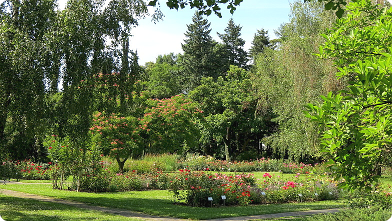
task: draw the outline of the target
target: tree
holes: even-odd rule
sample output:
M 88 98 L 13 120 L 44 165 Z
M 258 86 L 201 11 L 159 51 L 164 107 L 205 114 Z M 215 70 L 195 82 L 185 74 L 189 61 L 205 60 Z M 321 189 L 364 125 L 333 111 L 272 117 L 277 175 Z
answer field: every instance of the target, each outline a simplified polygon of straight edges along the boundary
M 252 59 L 254 60 L 259 53 L 263 53 L 263 51 L 267 48 L 272 46 L 272 42 L 271 44 L 268 34 L 268 31 L 266 31 L 263 29 L 259 30 L 258 29 L 256 34 L 255 34 L 253 39 L 251 48 L 249 50 L 249 54 L 251 58 Z
M 12 159 L 22 159 L 30 157 L 34 159 L 40 159 L 44 158 L 44 151 L 40 144 L 46 127 L 49 107 L 45 104 L 45 85 L 44 80 L 50 70 L 46 64 L 50 62 L 46 39 L 53 23 L 56 19 L 55 6 L 55 2 L 50 0 L 34 1 L 22 1 L 14 0 L 3 2 L 0 7 L 0 67 L 0 144 L 2 148 L 2 154 L 9 154 Z
M 158 64 L 167 63 L 171 65 L 176 65 L 178 63 L 178 59 L 181 54 L 179 54 L 175 55 L 174 53 L 170 53 L 170 54 L 163 55 L 159 55 L 156 59 L 156 63 Z
M 231 65 L 233 65 L 242 68 L 247 69 L 247 63 L 248 61 L 247 56 L 248 58 L 247 53 L 244 49 L 245 41 L 240 37 L 241 35 L 241 31 L 242 27 L 238 25 L 235 25 L 233 19 L 229 19 L 228 26 L 224 29 L 225 33 L 223 34 L 218 33 L 219 38 L 222 40 L 226 50 L 226 54 L 228 62 L 227 65 L 227 69 Z
M 252 79 L 260 100 L 259 104 L 263 110 L 260 114 L 268 113 L 268 111 L 272 111 L 273 120 L 277 125 L 273 134 L 263 138 L 263 142 L 269 147 L 273 148 L 275 152 L 282 157 L 287 157 L 301 161 L 320 158 L 317 126 L 304 116 L 303 112 L 307 103 L 314 102 L 314 103 L 321 102 L 320 94 L 326 94 L 330 91 L 335 91 L 340 89 L 341 82 L 335 80 L 333 76 L 336 70 L 330 61 L 321 61 L 313 53 L 317 53 L 317 49 L 324 41 L 320 34 L 324 33 L 331 21 L 335 16 L 328 12 L 324 11 L 321 4 L 316 2 L 308 3 L 302 3 L 298 1 L 292 4 L 291 21 L 283 26 L 281 31 L 283 38 L 278 49 L 274 50 L 268 48 L 262 53 L 257 56 L 255 61 Z
M 336 77 L 349 79 L 349 83 L 346 88 L 338 93 L 331 93 L 323 97 L 324 102 L 321 106 L 312 104 L 308 106 L 311 112 L 308 116 L 320 125 L 322 150 L 326 153 L 330 160 L 332 169 L 336 177 L 342 176 L 345 181 L 342 185 L 354 189 L 365 189 L 370 190 L 379 177 L 382 165 L 390 165 L 392 140 L 392 116 L 390 110 L 392 106 L 392 80 L 390 74 L 392 69 L 391 52 L 392 27 L 390 26 L 392 19 L 392 9 L 378 6 L 369 1 L 350 2 L 347 6 L 347 16 L 337 21 L 333 29 L 325 36 L 327 40 L 320 51 L 320 56 L 324 58 L 332 58 L 339 69 Z
M 202 84 L 189 93 L 190 98 L 198 103 L 205 116 L 206 124 L 202 125 L 202 132 L 201 143 L 202 147 L 201 152 L 226 158 L 228 160 L 239 158 L 241 154 L 244 156 L 250 153 L 253 158 L 258 154 L 257 150 L 251 148 L 258 148 L 258 141 L 269 132 L 265 124 L 267 119 L 256 115 L 257 100 L 253 93 L 251 80 L 250 80 L 248 71 L 232 65 L 225 77 L 221 76 L 215 81 L 210 77 L 202 79 Z
M 196 103 L 182 95 L 177 95 L 172 97 L 163 99 L 150 99 L 146 102 L 149 106 L 145 110 L 144 116 L 141 119 L 139 128 L 140 134 L 143 138 L 144 146 L 144 153 L 177 153 L 181 154 L 190 150 L 194 150 L 197 145 L 200 136 L 198 124 L 203 121 L 202 117 L 202 111 L 198 108 Z
M 187 26 L 188 30 L 185 34 L 186 38 L 184 41 L 185 43 L 181 45 L 184 52 L 182 60 L 182 64 L 188 83 L 186 91 L 190 90 L 199 85 L 201 77 L 211 76 L 216 78 L 215 70 L 213 64 L 213 49 L 216 43 L 212 39 L 211 34 L 210 24 L 207 19 L 203 19 L 202 15 L 197 11 L 192 18 L 193 23 Z
M 164 98 L 168 98 L 181 93 L 182 87 L 180 83 L 181 79 L 180 75 L 181 71 L 179 66 L 175 64 L 171 64 L 164 62 L 162 63 L 155 63 L 148 65 L 145 70 L 146 74 L 148 77 L 148 81 L 146 82 L 147 90 L 149 90 L 152 97 L 160 99 Z
M 12 0 L 3 2 L 0 7 L 1 68 L 0 75 L 1 90 L 0 95 L 0 137 L 2 146 L 16 158 L 24 158 L 45 156 L 46 151 L 42 149 L 42 140 L 45 133 L 58 134 L 62 137 L 70 136 L 71 139 L 79 140 L 77 144 L 83 145 L 88 137 L 88 130 L 91 119 L 92 108 L 91 91 L 85 89 L 82 94 L 79 88 L 82 81 L 101 70 L 110 73 L 117 71 L 124 75 L 132 73 L 137 69 L 135 56 L 131 56 L 128 48 L 129 42 L 130 28 L 137 23 L 137 19 L 147 13 L 145 3 L 139 0 L 125 1 L 111 1 L 105 8 L 103 2 L 90 0 L 82 1 L 69 1 L 66 8 L 61 11 L 55 11 L 55 2 L 51 0 L 40 0 L 26 1 Z M 123 95 L 120 102 L 125 104 Z M 124 89 L 120 84 L 120 88 L 124 95 Z M 110 38 L 111 45 L 107 44 Z

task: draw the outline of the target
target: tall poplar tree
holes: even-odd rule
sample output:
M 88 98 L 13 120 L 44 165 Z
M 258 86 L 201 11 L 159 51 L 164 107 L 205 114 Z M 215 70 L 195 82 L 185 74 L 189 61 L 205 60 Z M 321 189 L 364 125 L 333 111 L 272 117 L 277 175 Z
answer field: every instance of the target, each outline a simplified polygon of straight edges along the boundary
M 229 69 L 229 66 L 232 65 L 242 68 L 247 69 L 247 65 L 248 59 L 247 53 L 244 49 L 245 42 L 246 41 L 241 38 L 241 31 L 242 27 L 239 25 L 235 24 L 233 19 L 229 19 L 228 26 L 224 29 L 225 33 L 222 34 L 218 33 L 219 38 L 222 40 L 224 45 L 225 45 L 227 62 L 227 69 Z
M 184 41 L 186 43 L 181 45 L 184 52 L 184 55 L 182 59 L 182 64 L 184 68 L 185 76 L 187 80 L 188 84 L 184 90 L 190 90 L 194 88 L 199 85 L 202 77 L 212 77 L 216 78 L 216 72 L 214 68 L 213 61 L 213 49 L 216 44 L 213 40 L 210 34 L 211 30 L 210 28 L 210 24 L 207 19 L 204 19 L 200 13 L 196 12 L 192 19 L 193 23 L 187 26 L 188 29 L 185 34 L 186 38 Z

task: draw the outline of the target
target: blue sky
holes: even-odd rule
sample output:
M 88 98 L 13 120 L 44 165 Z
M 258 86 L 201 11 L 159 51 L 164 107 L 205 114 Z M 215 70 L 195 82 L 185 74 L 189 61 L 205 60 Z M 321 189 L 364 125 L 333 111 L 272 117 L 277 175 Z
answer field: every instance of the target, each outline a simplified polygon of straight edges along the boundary
M 132 30 L 133 37 L 130 42 L 130 48 L 137 51 L 139 56 L 139 64 L 143 65 L 149 61 L 154 61 L 158 55 L 168 54 L 172 52 L 177 53 L 182 53 L 181 44 L 185 38 L 184 34 L 187 30 L 187 25 L 192 23 L 192 17 L 196 11 L 190 9 L 170 10 L 166 5 L 162 5 L 161 10 L 165 16 L 162 21 L 155 24 L 148 17 L 139 21 L 139 26 Z M 206 17 L 211 24 L 211 35 L 216 41 L 220 41 L 216 33 L 223 33 L 231 17 L 236 24 L 242 26 L 241 36 L 246 42 L 245 49 L 249 49 L 255 33 L 262 28 L 269 31 L 270 38 L 275 38 L 274 32 L 281 24 L 289 21 L 290 3 L 296 0 L 244 0 L 232 16 L 224 7 L 222 13 L 222 18 L 217 17 L 214 13 Z M 161 0 L 162 4 L 165 1 Z
M 147 17 L 139 21 L 139 25 L 131 31 L 132 36 L 130 40 L 130 48 L 138 53 L 139 57 L 139 64 L 143 65 L 147 62 L 152 61 L 154 62 L 158 55 L 168 54 L 172 52 L 176 54 L 182 52 L 181 44 L 185 38 L 185 33 L 187 30 L 187 25 L 191 24 L 195 10 L 187 8 L 178 10 L 172 10 L 167 7 L 164 0 L 160 0 L 161 4 L 161 10 L 164 15 L 163 20 L 156 23 L 151 21 L 151 17 Z M 223 33 L 229 21 L 232 17 L 236 25 L 242 26 L 241 37 L 246 41 L 245 50 L 249 49 L 255 33 L 261 29 L 268 30 L 271 39 L 275 38 L 274 32 L 280 25 L 289 21 L 290 3 L 303 0 L 244 0 L 237 8 L 233 15 L 222 4 L 222 19 L 213 14 L 205 18 L 207 18 L 211 24 L 211 35 L 216 41 L 221 42 L 216 32 Z M 59 8 L 62 9 L 65 7 L 67 0 L 58 0 Z

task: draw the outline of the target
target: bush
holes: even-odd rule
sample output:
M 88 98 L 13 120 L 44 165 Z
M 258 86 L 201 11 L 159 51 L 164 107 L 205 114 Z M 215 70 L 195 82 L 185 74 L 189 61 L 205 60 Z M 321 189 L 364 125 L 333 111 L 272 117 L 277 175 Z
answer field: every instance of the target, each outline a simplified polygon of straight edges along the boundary
M 17 178 L 17 179 L 21 178 L 21 175 L 19 170 L 14 162 L 6 160 L 4 160 L 0 165 L 0 179 L 4 180 L 8 180 L 13 178 Z
M 50 171 L 49 167 L 51 163 L 36 163 L 29 161 L 31 160 L 18 161 L 14 161 L 16 162 L 5 160 L 0 165 L 0 179 L 6 180 L 9 179 L 16 179 L 39 180 L 49 180 L 50 178 Z
M 17 161 L 15 164 L 18 170 L 18 174 L 20 173 L 17 178 L 20 178 L 30 180 L 49 180 L 51 171 L 50 167 L 52 164 L 51 162 L 47 163 L 36 163 L 29 160 L 25 160 L 23 161 Z
M 186 169 L 184 170 L 180 170 L 178 174 L 173 179 L 170 186 L 170 190 L 173 192 L 174 196 L 178 202 L 185 202 L 185 204 L 192 206 L 203 206 L 220 205 L 224 203 L 227 205 L 246 205 L 251 203 L 250 196 L 250 188 L 255 185 L 255 178 L 249 174 L 232 175 L 216 174 L 209 174 L 202 172 L 194 172 Z M 226 197 L 225 201 L 222 200 L 222 196 Z M 208 200 L 209 196 L 213 201 Z
M 341 192 L 338 187 L 335 181 L 331 180 L 324 179 L 317 177 L 310 179 L 299 179 L 299 177 L 294 180 L 283 180 L 278 177 L 274 177 L 268 173 L 264 173 L 265 178 L 259 186 L 258 189 L 253 187 L 251 197 L 254 203 L 277 203 L 300 202 L 307 201 L 324 200 L 328 200 L 337 199 L 341 196 Z

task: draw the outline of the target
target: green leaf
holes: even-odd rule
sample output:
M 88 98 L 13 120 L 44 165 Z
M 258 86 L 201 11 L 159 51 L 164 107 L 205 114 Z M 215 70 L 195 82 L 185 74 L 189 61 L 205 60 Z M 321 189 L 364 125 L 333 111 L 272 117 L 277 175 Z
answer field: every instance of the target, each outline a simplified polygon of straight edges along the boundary
M 326 10 L 331 10 L 334 5 L 335 5 L 334 2 L 331 1 L 326 4 L 324 6 Z
M 336 14 L 338 18 L 342 18 L 343 14 L 344 14 L 344 10 L 343 9 L 339 7 L 339 9 L 334 13 Z
M 153 0 L 149 2 L 148 5 L 149 6 L 156 6 L 157 2 L 157 0 Z

